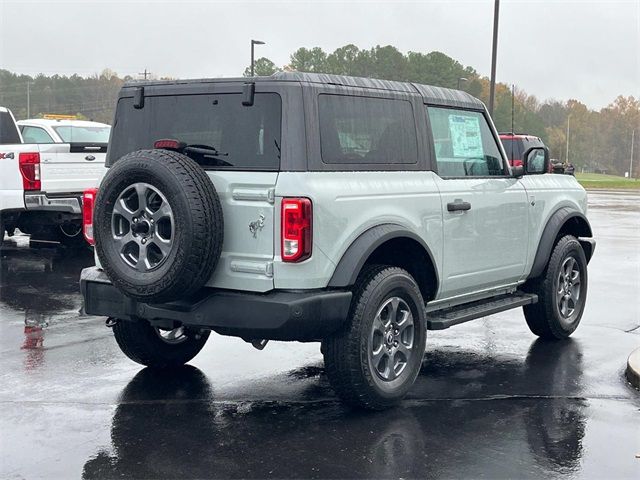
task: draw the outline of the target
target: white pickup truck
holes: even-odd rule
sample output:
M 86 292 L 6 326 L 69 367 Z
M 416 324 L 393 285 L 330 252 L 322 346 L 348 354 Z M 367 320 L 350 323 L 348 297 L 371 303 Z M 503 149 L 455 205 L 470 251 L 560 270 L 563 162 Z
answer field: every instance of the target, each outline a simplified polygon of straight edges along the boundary
M 93 122 L 63 121 L 57 123 L 56 128 L 46 124 L 52 120 L 31 120 L 17 123 L 9 108 L 0 107 L 0 233 L 12 235 L 16 228 L 31 235 L 32 240 L 58 242 L 69 245 L 83 245 L 82 230 L 82 192 L 97 185 L 104 174 L 104 162 L 110 126 Z

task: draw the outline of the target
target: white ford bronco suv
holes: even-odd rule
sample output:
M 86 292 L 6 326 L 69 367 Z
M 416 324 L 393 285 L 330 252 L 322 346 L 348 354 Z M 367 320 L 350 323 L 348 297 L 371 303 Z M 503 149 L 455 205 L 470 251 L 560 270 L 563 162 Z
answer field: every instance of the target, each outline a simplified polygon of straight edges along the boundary
M 327 375 L 338 396 L 351 405 L 373 409 L 387 408 L 399 402 L 415 381 L 422 363 L 428 329 L 439 329 L 521 306 L 529 327 L 538 336 L 554 339 L 568 338 L 581 321 L 587 294 L 587 264 L 596 246 L 586 216 L 587 194 L 572 176 L 548 174 L 548 151 L 534 147 L 523 156 L 523 165 L 511 168 L 484 104 L 464 92 L 409 83 L 315 74 L 279 73 L 271 77 L 131 83 L 121 89 L 107 155 L 108 170 L 98 190 L 85 193 L 85 234 L 95 245 L 97 266 L 82 271 L 81 286 L 87 314 L 106 316 L 121 349 L 131 360 L 159 369 L 189 362 L 202 348 L 211 332 L 240 337 L 261 349 L 268 340 L 321 341 Z

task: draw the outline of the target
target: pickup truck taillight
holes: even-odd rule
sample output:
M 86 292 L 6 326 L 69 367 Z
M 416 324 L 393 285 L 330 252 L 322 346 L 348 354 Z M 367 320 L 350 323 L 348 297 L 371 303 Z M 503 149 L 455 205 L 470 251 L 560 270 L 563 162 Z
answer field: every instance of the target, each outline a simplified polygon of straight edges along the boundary
M 84 191 L 83 196 L 83 202 L 82 206 L 83 210 L 83 233 L 86 240 L 90 245 L 95 245 L 93 221 L 93 215 L 95 200 L 98 191 L 95 187 Z
M 23 180 L 23 189 L 26 191 L 41 190 L 40 161 L 40 154 L 37 152 L 23 152 L 19 154 L 19 167 Z
M 312 252 L 312 202 L 307 198 L 285 198 L 282 200 L 281 213 L 281 235 L 282 247 L 281 254 L 283 262 L 300 262 L 310 257 Z

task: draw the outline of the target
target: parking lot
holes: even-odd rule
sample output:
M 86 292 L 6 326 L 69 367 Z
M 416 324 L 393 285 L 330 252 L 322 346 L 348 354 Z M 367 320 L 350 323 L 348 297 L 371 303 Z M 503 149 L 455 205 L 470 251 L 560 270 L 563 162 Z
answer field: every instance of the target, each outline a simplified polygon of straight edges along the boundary
M 0 298 L 1 421 L 0 478 L 163 478 L 402 477 L 547 478 L 552 477 L 637 478 L 640 473 L 638 422 L 640 396 L 624 380 L 625 359 L 640 342 L 640 194 L 591 191 L 589 216 L 598 244 L 589 269 L 589 298 L 581 326 L 568 342 L 539 342 L 530 332 L 519 309 L 445 330 L 430 332 L 421 374 L 402 407 L 379 413 L 356 413 L 343 406 L 334 396 L 325 377 L 318 344 L 270 342 L 262 353 L 238 339 L 213 335 L 201 354 L 189 365 L 171 372 L 156 372 L 132 363 L 120 352 L 103 318 L 82 316 L 78 280 L 81 269 L 93 263 L 92 252 L 29 248 L 28 237 L 5 238 L 2 244 Z

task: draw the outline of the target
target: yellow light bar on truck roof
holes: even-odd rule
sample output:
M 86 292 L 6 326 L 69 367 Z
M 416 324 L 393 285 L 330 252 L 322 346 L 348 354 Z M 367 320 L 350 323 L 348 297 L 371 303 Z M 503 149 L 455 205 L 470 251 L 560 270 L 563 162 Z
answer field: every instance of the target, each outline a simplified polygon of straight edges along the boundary
M 42 118 L 44 119 L 59 120 L 73 120 L 77 119 L 77 116 L 75 115 L 54 114 L 53 114 L 44 114 Z

